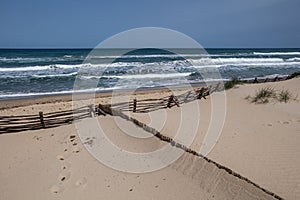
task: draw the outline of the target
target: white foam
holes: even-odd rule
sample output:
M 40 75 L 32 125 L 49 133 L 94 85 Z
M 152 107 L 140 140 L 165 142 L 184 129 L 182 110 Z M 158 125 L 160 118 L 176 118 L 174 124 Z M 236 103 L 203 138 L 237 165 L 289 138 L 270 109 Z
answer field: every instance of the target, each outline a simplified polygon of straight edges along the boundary
M 88 63 L 73 65 L 69 65 L 57 64 L 53 65 L 37 66 L 20 67 L 16 67 L 6 68 L 0 67 L 0 72 L 12 72 L 33 71 L 53 70 L 62 69 L 70 69 L 91 68 L 102 68 L 119 67 L 136 66 L 134 67 L 153 66 L 172 66 L 185 65 L 183 66 L 191 65 L 186 61 L 180 61 L 176 60 L 178 61 L 158 62 L 147 63 L 135 62 L 118 62 L 112 63 L 94 64 Z
M 48 70 L 65 69 L 76 69 L 84 67 L 102 67 L 109 66 L 109 64 L 103 64 L 93 65 L 88 63 L 86 64 L 68 65 L 57 64 L 53 65 L 37 66 L 20 67 L 2 68 L 1 66 L 0 71 L 1 72 L 12 72 L 33 71 L 41 71 Z
M 189 76 L 192 73 L 170 73 L 168 74 L 140 74 L 130 75 L 114 76 L 104 76 L 102 77 L 111 78 L 128 79 L 144 79 L 149 78 L 147 79 L 162 78 L 176 78 Z
M 89 89 L 71 90 L 61 91 L 53 92 L 49 92 L 31 93 L 24 93 L 6 94 L 0 94 L 0 99 L 17 98 L 34 97 L 39 96 L 56 95 L 74 94 L 85 93 L 91 93 L 105 91 L 115 90 L 120 89 L 124 89 L 121 87 L 113 87 L 109 88 L 99 88 Z
M 4 75 L 0 76 L 0 78 L 15 78 L 13 79 L 22 78 L 28 78 L 32 77 L 36 78 L 40 78 L 55 77 L 66 77 L 73 76 L 77 75 L 77 72 L 72 72 L 74 73 L 62 74 L 53 74 L 37 75 Z
M 91 55 L 87 57 L 86 56 L 86 60 L 95 59 L 106 59 L 131 58 L 187 58 L 200 58 L 219 57 L 226 57 L 241 56 L 245 56 L 254 55 L 250 53 L 236 53 L 230 54 L 226 53 L 214 54 L 204 53 L 202 54 L 165 54 L 147 55 L 116 55 L 108 56 L 110 55 L 105 56 L 101 55 Z
M 66 77 L 73 76 L 77 75 L 77 72 L 72 72 L 74 73 L 62 74 L 56 74 L 42 75 L 32 75 L 32 77 L 40 78 L 55 77 Z
M 209 56 L 209 54 L 155 54 L 153 55 L 149 54 L 151 55 L 121 55 L 115 56 L 117 55 L 108 56 L 110 55 L 105 56 L 99 55 L 93 55 L 89 56 L 86 58 L 87 60 L 92 59 L 103 59 L 107 58 L 111 59 L 134 58 L 178 58 L 183 57 L 181 58 L 188 57 L 196 57 Z
M 293 62 L 300 61 L 300 58 L 299 57 L 296 57 L 288 59 L 285 61 L 289 62 Z
M 33 66 L 29 67 L 24 67 L 20 68 L 22 67 L 12 68 L 14 67 L 10 68 L 0 68 L 0 72 L 10 72 L 13 71 L 11 72 L 19 71 L 17 72 L 24 71 L 35 71 L 42 70 L 46 70 L 50 69 L 50 66 Z
M 179 67 L 187 67 L 192 66 L 196 68 L 214 67 L 239 66 L 270 66 L 268 67 L 277 66 L 289 66 L 293 65 L 298 67 L 300 63 L 300 58 L 293 58 L 285 60 L 280 58 L 203 58 L 199 59 L 193 59 L 183 60 L 167 61 L 147 63 L 135 62 L 118 62 L 114 63 L 94 64 L 88 63 L 73 65 L 66 65 L 60 64 L 40 66 L 16 67 L 6 68 L 0 67 L 0 72 L 15 72 L 38 71 L 53 71 L 61 69 L 72 69 L 76 70 L 80 69 L 101 68 L 110 68 L 112 67 L 117 68 L 126 67 L 130 66 L 135 67 L 135 70 L 144 68 L 145 69 L 154 69 L 158 67 L 163 70 L 165 66 L 166 67 L 172 67 L 170 68 Z
M 73 58 L 73 56 L 71 55 L 65 55 L 62 57 L 67 58 Z
M 30 62 L 35 61 L 41 61 L 44 59 L 42 58 L 26 57 L 20 57 L 10 58 L 4 57 L 0 57 L 0 61 L 8 62 L 19 61 L 32 61 Z
M 300 52 L 253 52 L 254 55 L 300 55 Z
M 280 58 L 204 58 L 200 59 L 191 59 L 187 60 L 192 64 L 194 65 L 209 64 L 236 64 L 261 63 L 280 63 L 284 62 L 284 60 Z
M 13 57 L 15 58 L 0 57 L 0 61 L 5 62 L 11 63 L 14 62 L 26 63 L 37 62 L 45 62 L 62 61 L 66 61 L 72 59 L 76 59 L 80 58 L 80 59 L 84 58 L 82 56 L 78 57 L 67 55 L 66 55 L 62 57 Z
M 234 63 L 228 64 L 212 64 L 212 63 L 204 65 L 193 65 L 193 68 L 199 69 L 210 68 L 225 68 L 236 67 L 235 70 L 241 69 L 246 69 L 250 67 L 284 67 L 282 66 L 291 67 L 295 67 L 300 68 L 300 66 L 299 62 L 285 62 L 281 63 L 248 63 L 240 64 L 242 63 L 236 64 L 232 64 Z

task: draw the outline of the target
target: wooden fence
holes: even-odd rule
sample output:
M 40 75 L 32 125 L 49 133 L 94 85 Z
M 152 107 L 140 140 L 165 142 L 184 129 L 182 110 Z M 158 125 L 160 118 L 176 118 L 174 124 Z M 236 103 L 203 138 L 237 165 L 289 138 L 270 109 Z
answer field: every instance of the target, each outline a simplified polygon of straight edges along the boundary
M 244 80 L 241 82 L 250 83 L 254 83 L 252 84 L 259 83 L 274 82 L 287 80 L 292 78 L 290 77 L 292 76 L 275 76 L 277 77 L 270 78 L 260 77 L 262 78 L 258 77 L 254 78 L 255 79 Z
M 27 115 L 5 116 L 0 116 L 0 134 L 7 133 L 17 132 L 29 130 L 34 130 L 50 128 L 57 127 L 63 125 L 72 123 L 73 121 L 83 119 L 89 117 L 93 117 L 97 115 L 106 115 L 107 113 L 103 110 L 103 106 L 110 107 L 121 112 L 126 111 L 130 111 L 140 113 L 144 113 L 149 112 L 160 109 L 170 108 L 174 106 L 179 106 L 183 103 L 187 103 L 195 100 L 205 98 L 212 92 L 211 88 L 204 87 L 198 90 L 192 90 L 180 95 L 176 96 L 172 95 L 167 97 L 156 99 L 151 99 L 139 100 L 135 99 L 131 102 L 127 102 L 105 105 L 90 105 L 72 110 L 61 111 L 48 113 L 39 112 L 38 114 L 34 115 Z M 218 84 L 214 89 L 214 91 L 219 88 Z
M 106 115 L 106 113 L 100 108 L 104 105 L 90 105 L 73 110 L 69 110 L 47 113 L 40 112 L 35 115 L 2 116 L 0 116 L 0 134 L 7 133 L 41 129 L 50 128 L 72 123 L 74 120 L 78 120 L 89 117 L 93 117 L 96 115 Z M 122 112 L 126 111 L 130 111 L 138 113 L 144 113 L 151 112 L 156 110 L 170 108 L 174 106 L 180 106 L 180 104 L 187 103 L 199 99 L 205 98 L 212 93 L 216 91 L 220 91 L 224 89 L 223 85 L 221 83 L 217 83 L 209 87 L 203 87 L 197 90 L 191 90 L 185 93 L 181 94 L 177 96 L 173 95 L 162 98 L 154 99 L 144 99 L 142 100 L 134 99 L 130 102 L 114 103 L 116 104 L 105 105 L 115 110 L 118 110 Z M 268 78 L 263 79 L 257 78 L 246 81 L 244 82 L 251 83 L 259 83 L 264 82 L 279 81 L 284 80 L 289 78 L 287 77 L 276 77 L 272 79 Z
M 29 130 L 35 130 L 45 128 L 51 128 L 59 126 L 66 124 L 72 123 L 72 121 L 82 119 L 90 116 L 89 109 L 89 107 L 84 107 L 74 110 L 70 110 L 47 113 L 47 114 L 40 112 L 36 115 L 29 115 L 7 116 L 0 116 L 0 134 L 4 133 L 17 132 Z
M 59 111 L 58 112 L 46 113 L 40 112 L 36 115 L 29 115 L 7 116 L 0 116 L 0 134 L 5 133 L 16 132 L 30 130 L 35 130 L 45 128 L 51 128 L 63 125 L 72 123 L 74 120 L 78 120 L 96 115 L 105 115 L 106 113 L 100 108 L 102 105 L 91 105 L 73 110 Z M 217 83 L 209 87 L 203 87 L 197 90 L 191 90 L 177 96 L 173 95 L 161 98 L 155 99 L 144 99 L 142 100 L 134 99 L 130 102 L 124 102 L 107 105 L 115 110 L 126 111 L 130 111 L 138 113 L 144 113 L 151 112 L 156 110 L 170 108 L 174 106 L 180 106 L 180 104 L 187 103 L 199 99 L 205 98 L 210 94 L 216 91 L 220 91 L 224 89 L 223 85 L 221 83 Z M 257 78 L 249 80 L 242 82 L 249 83 L 255 83 L 272 82 L 285 80 L 290 78 L 288 77 L 261 78 Z
M 215 89 L 204 87 L 203 87 L 197 90 L 191 90 L 185 93 L 178 95 L 179 96 L 171 95 L 163 98 L 153 99 L 146 99 L 142 100 L 134 99 L 130 102 L 126 102 L 113 104 L 109 105 L 113 108 L 122 111 L 130 111 L 140 113 L 144 113 L 151 112 L 156 110 L 170 108 L 174 106 L 180 107 L 180 104 L 187 103 L 198 99 L 202 99 L 202 98 L 206 99 L 206 96 L 215 91 L 221 89 L 221 84 L 217 85 L 213 88 Z

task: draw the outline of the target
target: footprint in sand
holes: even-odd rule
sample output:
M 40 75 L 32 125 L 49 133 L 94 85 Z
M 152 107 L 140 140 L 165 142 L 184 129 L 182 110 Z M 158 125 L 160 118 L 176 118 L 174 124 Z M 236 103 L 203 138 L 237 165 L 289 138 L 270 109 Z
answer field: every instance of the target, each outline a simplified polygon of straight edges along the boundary
M 71 152 L 67 150 L 68 151 L 65 151 L 61 154 L 56 156 L 57 159 L 63 161 L 67 159 L 71 154 Z
M 70 141 L 71 140 L 76 138 L 76 135 L 70 135 L 69 139 L 70 137 Z
M 54 185 L 50 188 L 50 192 L 54 194 L 62 193 L 64 191 L 64 187 L 56 185 Z
M 77 147 L 75 147 L 72 152 L 75 153 L 79 153 L 81 150 L 81 148 Z
M 61 168 L 61 170 L 66 170 L 70 169 L 70 164 L 68 163 L 64 163 Z
M 288 121 L 277 121 L 278 123 L 283 124 L 290 124 L 290 122 Z
M 87 184 L 87 179 L 84 177 L 83 177 L 79 179 L 75 182 L 76 187 L 77 186 L 78 187 L 83 186 Z
M 60 173 L 58 178 L 60 182 L 61 180 L 62 182 L 68 180 L 70 178 L 71 174 L 71 173 L 67 171 L 64 171 Z
M 64 159 L 65 161 L 65 157 L 62 155 L 58 155 L 56 158 L 59 160 L 63 161 Z
M 75 142 L 71 145 L 76 146 L 77 144 L 77 142 Z
M 76 136 L 75 135 L 71 135 L 69 138 L 69 140 L 72 144 L 76 139 Z

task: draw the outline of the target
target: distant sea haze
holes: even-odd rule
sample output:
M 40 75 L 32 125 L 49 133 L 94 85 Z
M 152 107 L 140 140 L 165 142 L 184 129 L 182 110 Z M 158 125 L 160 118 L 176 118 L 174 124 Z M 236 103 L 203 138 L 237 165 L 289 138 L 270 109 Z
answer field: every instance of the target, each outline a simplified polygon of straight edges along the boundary
M 209 54 L 204 54 L 192 49 L 182 49 L 174 51 L 168 51 L 156 49 L 147 49 L 133 50 L 122 56 L 119 55 L 120 51 L 116 49 L 107 49 L 96 55 L 90 56 L 88 60 L 85 59 L 90 54 L 91 49 L 43 49 L 25 50 L 11 49 L 0 49 L 0 99 L 19 98 L 34 96 L 57 94 L 65 94 L 72 93 L 75 79 L 88 83 L 80 89 L 83 91 L 105 91 L 117 89 L 127 89 L 140 87 L 147 88 L 162 86 L 170 86 L 182 83 L 196 83 L 206 81 L 213 81 L 214 76 L 204 77 L 201 75 L 212 73 L 218 69 L 222 80 L 227 80 L 233 77 L 237 77 L 243 79 L 258 77 L 274 77 L 280 75 L 286 75 L 300 71 L 300 49 L 205 49 Z M 98 80 L 96 88 L 91 87 L 88 82 Z M 174 54 L 174 52 L 180 52 L 180 54 Z

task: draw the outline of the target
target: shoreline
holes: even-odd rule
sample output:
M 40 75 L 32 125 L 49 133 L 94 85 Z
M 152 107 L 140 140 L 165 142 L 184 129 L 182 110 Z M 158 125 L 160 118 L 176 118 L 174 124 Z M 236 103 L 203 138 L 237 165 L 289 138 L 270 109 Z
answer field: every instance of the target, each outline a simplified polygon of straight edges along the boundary
M 31 97 L 33 96 L 24 97 L 17 99 L 0 99 L 0 110 L 15 108 L 21 106 L 27 106 L 37 104 L 57 103 L 60 102 L 68 102 L 72 101 L 73 94 L 74 95 L 78 96 L 83 99 L 86 94 L 89 98 L 91 94 L 95 94 L 95 98 L 100 98 L 111 97 L 113 93 L 117 94 L 118 96 L 121 95 L 126 95 L 131 94 L 136 95 L 145 94 L 150 92 L 154 93 L 163 92 L 168 92 L 172 90 L 172 89 L 179 90 L 185 90 L 189 88 L 197 89 L 197 88 L 205 86 L 205 83 L 194 83 L 187 87 L 185 86 L 180 85 L 168 86 L 152 87 L 146 88 L 139 88 L 136 90 L 127 89 L 115 90 L 102 91 L 93 93 L 89 93 L 89 92 L 84 93 L 58 94 L 53 94 L 38 96 L 39 95 Z
M 72 101 L 73 95 L 80 96 L 80 98 L 84 99 L 84 94 L 89 96 L 95 94 L 95 98 L 100 98 L 111 97 L 113 93 L 120 95 L 125 95 L 132 94 L 137 95 L 146 93 L 150 91 L 155 93 L 160 92 L 170 91 L 170 89 L 181 89 L 183 90 L 187 88 L 196 88 L 207 86 L 207 83 L 210 83 L 210 85 L 219 84 L 221 83 L 222 85 L 231 80 L 215 81 L 190 83 L 184 86 L 180 85 L 181 84 L 176 85 L 172 85 L 152 87 L 147 87 L 139 88 L 135 90 L 129 89 L 121 89 L 102 91 L 98 91 L 94 93 L 92 92 L 83 92 L 64 94 L 51 94 L 31 96 L 17 97 L 6 98 L 0 99 L 0 110 L 1 110 L 23 106 L 27 106 L 37 104 L 41 104 L 63 102 L 67 102 Z M 277 76 L 272 78 L 266 77 L 260 77 L 244 79 L 238 79 L 244 82 L 243 83 L 247 84 L 262 83 L 282 81 L 288 80 L 291 75 L 283 75 L 281 76 Z

